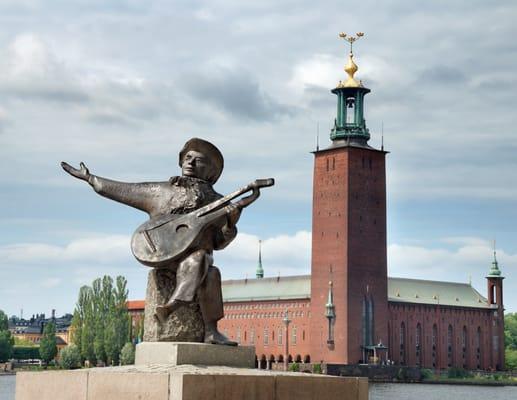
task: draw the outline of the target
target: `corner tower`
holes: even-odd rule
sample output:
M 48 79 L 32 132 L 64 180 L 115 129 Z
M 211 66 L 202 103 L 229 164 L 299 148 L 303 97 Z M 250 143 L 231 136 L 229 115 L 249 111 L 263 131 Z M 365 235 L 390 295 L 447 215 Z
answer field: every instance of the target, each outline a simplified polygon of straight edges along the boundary
M 386 228 L 386 201 L 385 152 L 367 145 L 370 137 L 364 116 L 364 96 L 371 91 L 353 76 L 359 70 L 353 59 L 352 45 L 364 34 L 360 33 L 352 37 L 342 33 L 338 35 L 350 44 L 350 53 L 344 69 L 348 76 L 345 82 L 341 81 L 331 92 L 337 95 L 337 114 L 330 135 L 331 143 L 329 147 L 314 152 L 312 250 L 311 275 L 311 352 L 314 360 L 330 363 L 351 363 L 365 362 L 374 355 L 374 348 L 377 343 L 387 343 L 388 327 Z M 326 305 L 330 273 L 332 277 L 335 315 L 332 322 L 333 341 L 327 341 L 327 330 Z
M 503 293 L 503 281 L 504 277 L 499 268 L 496 256 L 495 243 L 494 241 L 494 259 L 488 274 L 486 277 L 487 281 L 488 297 L 488 304 L 493 310 L 490 336 L 491 336 L 490 342 L 491 347 L 490 356 L 490 366 L 498 370 L 504 369 L 505 363 L 504 340 L 504 316 Z

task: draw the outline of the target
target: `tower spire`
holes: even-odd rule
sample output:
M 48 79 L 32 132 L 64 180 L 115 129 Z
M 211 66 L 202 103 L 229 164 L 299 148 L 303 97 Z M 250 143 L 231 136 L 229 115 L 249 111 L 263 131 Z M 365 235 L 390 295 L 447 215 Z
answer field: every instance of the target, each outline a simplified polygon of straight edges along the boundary
M 496 256 L 496 242 L 494 239 L 493 244 L 493 260 L 487 278 L 502 278 L 500 268 L 499 270 L 498 262 Z
M 258 259 L 258 263 L 256 271 L 256 278 L 259 279 L 263 278 L 264 276 L 264 271 L 262 266 L 261 251 L 261 244 L 262 240 L 259 240 L 259 248 Z
M 358 32 L 355 37 L 342 32 L 338 36 L 349 42 L 350 46 L 350 50 L 347 64 L 345 65 L 344 70 L 348 75 L 348 79 L 344 83 L 340 81 L 337 87 L 362 87 L 362 83 L 354 78 L 354 74 L 358 71 L 358 67 L 355 63 L 353 59 L 353 43 L 357 40 L 364 36 L 364 33 Z
M 354 62 L 353 43 L 365 35 L 360 31 L 354 36 L 342 32 L 338 36 L 350 44 L 350 50 L 347 62 L 344 69 L 348 76 L 345 81 L 339 81 L 336 87 L 331 92 L 338 96 L 337 115 L 335 119 L 334 126 L 331 130 L 330 138 L 334 141 L 341 141 L 347 145 L 355 145 L 366 146 L 370 136 L 363 114 L 364 108 L 364 96 L 371 91 L 364 87 L 361 81 L 356 79 L 354 76 L 358 70 L 358 66 Z

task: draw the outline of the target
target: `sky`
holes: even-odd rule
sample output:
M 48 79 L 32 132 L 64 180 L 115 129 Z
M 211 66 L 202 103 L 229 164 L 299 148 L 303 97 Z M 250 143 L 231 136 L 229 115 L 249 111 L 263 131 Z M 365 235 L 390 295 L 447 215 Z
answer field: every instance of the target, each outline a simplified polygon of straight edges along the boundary
M 380 148 L 382 131 L 387 155 L 388 265 L 389 276 L 467 282 L 486 295 L 486 275 L 492 262 L 494 238 L 500 267 L 504 276 L 506 311 L 517 312 L 517 41 L 517 2 L 511 1 L 486 2 L 478 0 L 418 2 L 411 0 L 377 1 L 279 1 L 52 0 L 0 0 L 0 252 L 0 308 L 10 315 L 73 312 L 79 288 L 104 274 L 127 277 L 130 299 L 144 299 L 148 268 L 140 265 L 131 255 L 129 241 L 134 229 L 147 219 L 147 214 L 97 196 L 88 185 L 65 174 L 58 164 L 64 160 L 76 166 L 83 160 L 93 174 L 123 181 L 162 181 L 179 173 L 177 154 L 187 139 L 199 136 L 216 144 L 225 156 L 225 169 L 215 190 L 226 194 L 257 178 L 274 177 L 277 185 L 263 190 L 260 198 L 244 211 L 238 225 L 240 234 L 228 248 L 214 255 L 224 279 L 255 277 L 259 239 L 263 240 L 262 257 L 265 276 L 310 274 L 310 258 L 313 154 L 318 132 L 320 148 L 330 145 L 329 132 L 335 116 L 336 98 L 330 91 L 345 75 L 343 68 L 348 50 L 338 33 L 366 32 L 353 48 L 359 70 L 356 75 L 372 91 L 366 98 L 365 115 L 371 135 L 370 145 Z

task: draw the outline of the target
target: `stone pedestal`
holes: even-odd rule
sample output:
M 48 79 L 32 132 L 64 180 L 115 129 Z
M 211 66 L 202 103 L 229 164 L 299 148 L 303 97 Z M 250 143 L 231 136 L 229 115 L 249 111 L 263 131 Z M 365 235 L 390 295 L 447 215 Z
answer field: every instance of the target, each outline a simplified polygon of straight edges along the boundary
M 248 346 L 232 347 L 195 343 L 143 342 L 136 347 L 136 365 L 131 366 L 83 369 L 72 371 L 18 372 L 16 382 L 16 400 L 232 400 L 313 400 L 323 398 L 327 400 L 368 400 L 368 383 L 366 378 L 333 377 L 322 375 L 261 370 L 253 368 L 255 360 L 255 348 Z
M 167 364 L 172 366 L 189 364 L 194 365 L 202 365 L 209 366 L 222 365 L 230 367 L 247 368 L 254 368 L 255 364 L 255 348 L 252 346 L 224 346 L 200 343 L 178 342 L 144 342 L 136 345 L 135 365 Z
M 366 378 L 348 378 L 298 373 L 280 372 L 216 366 L 170 365 L 147 365 L 86 369 L 71 371 L 21 372 L 17 374 L 16 391 L 16 400 L 198 400 L 313 400 L 323 398 L 327 400 L 368 400 L 368 384 Z
M 197 302 L 186 305 L 171 313 L 164 324 L 159 324 L 155 316 L 155 310 L 157 305 L 163 305 L 168 301 L 174 290 L 176 283 L 176 277 L 175 272 L 166 268 L 162 269 L 152 268 L 148 275 L 148 280 L 145 303 L 144 322 L 144 342 L 156 342 L 160 341 L 171 342 L 203 342 L 204 336 L 204 325 L 199 305 Z

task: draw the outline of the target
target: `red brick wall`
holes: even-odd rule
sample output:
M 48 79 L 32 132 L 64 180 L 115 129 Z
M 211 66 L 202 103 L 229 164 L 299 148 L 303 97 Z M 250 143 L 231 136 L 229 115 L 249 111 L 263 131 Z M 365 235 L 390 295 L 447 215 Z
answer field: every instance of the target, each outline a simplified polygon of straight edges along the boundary
M 413 366 L 419 364 L 427 368 L 436 368 L 445 369 L 451 366 L 472 369 L 485 369 L 496 368 L 491 347 L 491 327 L 494 322 L 493 315 L 493 310 L 416 304 L 389 302 L 389 358 L 397 363 L 402 363 Z M 420 361 L 417 357 L 416 343 L 417 329 L 419 323 L 421 327 Z M 401 360 L 401 328 L 403 322 L 405 329 L 405 339 L 403 344 L 405 360 Z M 452 328 L 451 347 L 451 360 L 448 354 L 448 330 L 449 324 Z M 433 325 L 437 326 L 437 338 L 434 351 L 433 347 Z M 478 327 L 481 331 L 478 357 L 477 333 Z M 465 353 L 463 349 L 463 331 L 464 327 L 466 330 Z M 436 355 L 433 359 L 433 351 Z
M 374 306 L 374 342 L 387 341 L 387 277 L 386 254 L 386 216 L 385 153 L 380 151 L 349 147 L 342 147 L 315 153 L 313 193 L 313 211 L 311 285 L 311 347 L 315 360 L 338 363 L 355 363 L 362 359 L 362 304 L 365 296 L 371 296 Z M 326 341 L 328 328 L 324 314 L 330 276 L 331 267 L 336 311 L 336 318 L 334 328 L 334 347 L 327 346 Z
M 228 302 L 224 304 L 225 317 L 219 322 L 218 329 L 232 339 L 243 345 L 254 345 L 256 349 L 256 354 L 259 361 L 264 355 L 267 360 L 277 362 L 285 356 L 285 325 L 282 321 L 287 308 L 290 321 L 289 328 L 289 338 L 288 353 L 295 362 L 298 355 L 303 362 L 310 355 L 309 338 L 310 304 L 309 299 L 297 299 L 297 300 L 238 302 Z M 267 328 L 267 341 L 265 337 Z M 240 330 L 240 339 L 238 334 Z M 296 337 L 294 341 L 294 332 Z

